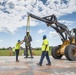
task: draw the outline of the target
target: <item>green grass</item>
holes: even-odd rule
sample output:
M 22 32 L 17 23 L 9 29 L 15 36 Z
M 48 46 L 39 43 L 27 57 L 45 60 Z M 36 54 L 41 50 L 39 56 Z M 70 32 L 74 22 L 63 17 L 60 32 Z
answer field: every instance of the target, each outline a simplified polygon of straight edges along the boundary
M 42 52 L 41 50 L 33 50 L 33 51 L 35 55 L 36 56 L 40 56 Z M 51 55 L 51 51 L 49 51 L 49 55 Z
M 10 51 L 8 50 L 0 50 L 0 56 L 10 56 Z
M 8 56 L 13 55 L 12 51 L 8 50 L 0 50 L 0 56 Z M 32 51 L 34 54 L 34 56 L 40 56 L 42 52 L 41 50 L 32 50 Z M 20 55 L 24 54 L 24 50 L 20 50 L 19 56 Z M 49 51 L 50 56 L 51 54 L 51 52 Z M 30 54 L 28 50 L 29 56 Z M 11 51 L 11 55 L 10 53 Z
M 9 50 L 0 50 L 0 56 L 12 56 L 13 54 L 13 52 Z M 24 51 L 22 50 L 21 49 L 19 55 L 22 55 Z

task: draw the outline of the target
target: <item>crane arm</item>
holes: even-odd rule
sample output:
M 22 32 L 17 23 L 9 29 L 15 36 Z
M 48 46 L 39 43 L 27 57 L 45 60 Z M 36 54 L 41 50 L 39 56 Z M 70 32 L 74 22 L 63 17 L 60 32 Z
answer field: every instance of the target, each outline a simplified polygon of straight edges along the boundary
M 67 40 L 67 38 L 66 38 L 68 36 L 68 38 L 71 41 L 72 40 L 72 36 L 67 26 L 58 22 L 56 16 L 54 14 L 49 16 L 43 17 L 42 18 L 32 14 L 33 14 L 29 13 L 28 14 L 31 17 L 46 23 L 48 27 L 49 26 L 56 30 L 57 33 L 59 33 L 62 37 L 63 38 L 63 41 Z M 53 24 L 55 25 L 53 26 Z M 65 33 L 63 34 L 63 33 Z M 64 35 L 65 34 L 65 35 Z

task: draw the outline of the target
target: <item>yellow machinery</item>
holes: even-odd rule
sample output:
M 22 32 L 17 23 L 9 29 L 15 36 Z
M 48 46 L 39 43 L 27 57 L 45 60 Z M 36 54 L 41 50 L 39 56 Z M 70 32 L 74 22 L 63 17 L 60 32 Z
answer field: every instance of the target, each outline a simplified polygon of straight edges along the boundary
M 72 61 L 76 60 L 76 28 L 72 29 L 72 31 L 69 31 L 68 27 L 65 25 L 58 22 L 56 16 L 54 14 L 49 16 L 43 17 L 41 18 L 32 14 L 28 13 L 29 16 L 38 20 L 45 22 L 48 27 L 52 27 L 60 36 L 62 41 L 62 44 L 57 46 L 53 47 L 51 53 L 53 57 L 53 58 L 57 59 L 61 59 L 62 56 L 65 55 L 67 59 Z M 72 34 L 73 32 L 73 36 Z

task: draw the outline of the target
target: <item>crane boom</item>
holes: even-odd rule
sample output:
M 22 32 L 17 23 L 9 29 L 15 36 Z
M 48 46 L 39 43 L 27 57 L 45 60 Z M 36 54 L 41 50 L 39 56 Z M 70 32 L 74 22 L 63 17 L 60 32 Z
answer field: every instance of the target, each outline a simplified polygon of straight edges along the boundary
M 72 40 L 72 36 L 67 26 L 58 22 L 56 16 L 54 14 L 49 16 L 43 17 L 42 18 L 37 16 L 30 13 L 28 13 L 29 16 L 36 19 L 46 23 L 46 25 L 51 27 L 56 30 L 56 32 L 60 34 L 62 38 L 61 40 L 64 41 L 68 39 L 70 39 L 70 43 Z M 53 25 L 54 23 L 54 27 Z

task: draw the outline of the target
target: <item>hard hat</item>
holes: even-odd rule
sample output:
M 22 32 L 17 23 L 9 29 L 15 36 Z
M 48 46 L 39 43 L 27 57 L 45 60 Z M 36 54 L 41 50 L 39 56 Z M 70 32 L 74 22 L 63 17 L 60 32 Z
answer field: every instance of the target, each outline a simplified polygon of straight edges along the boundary
M 44 40 L 46 37 L 46 35 L 43 35 Z
M 20 42 L 20 40 L 17 41 Z

